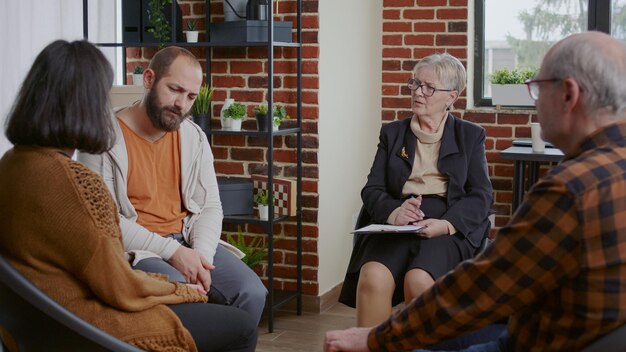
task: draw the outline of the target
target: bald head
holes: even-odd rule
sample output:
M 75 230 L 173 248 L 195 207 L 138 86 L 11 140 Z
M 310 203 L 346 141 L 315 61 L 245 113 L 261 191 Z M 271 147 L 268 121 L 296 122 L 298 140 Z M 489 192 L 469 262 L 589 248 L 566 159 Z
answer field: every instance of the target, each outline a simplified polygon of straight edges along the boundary
M 150 62 L 149 66 L 154 72 L 156 81 L 160 80 L 163 76 L 167 74 L 171 65 L 177 58 L 182 57 L 186 58 L 190 64 L 195 66 L 201 70 L 201 67 L 195 56 L 189 51 L 183 48 L 174 46 L 170 46 L 162 49 L 156 53 Z
M 543 77 L 547 77 L 563 79 L 572 78 L 581 86 L 583 92 L 582 99 L 586 113 L 591 113 L 602 109 L 612 114 L 623 115 L 626 111 L 626 45 L 604 33 L 596 32 L 585 32 L 569 36 L 555 44 L 548 52 L 544 58 L 541 69 Z

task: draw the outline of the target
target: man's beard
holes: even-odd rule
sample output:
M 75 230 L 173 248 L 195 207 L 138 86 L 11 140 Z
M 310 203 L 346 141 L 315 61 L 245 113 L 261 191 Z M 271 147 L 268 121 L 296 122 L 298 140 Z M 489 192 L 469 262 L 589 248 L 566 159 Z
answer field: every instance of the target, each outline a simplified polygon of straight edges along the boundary
M 176 131 L 180 126 L 180 125 L 189 114 L 190 110 L 183 114 L 181 110 L 174 106 L 161 106 L 158 101 L 156 89 L 155 87 L 148 92 L 146 111 L 149 118 L 155 128 L 167 132 Z M 168 111 L 177 115 L 177 117 L 172 119 L 164 114 Z

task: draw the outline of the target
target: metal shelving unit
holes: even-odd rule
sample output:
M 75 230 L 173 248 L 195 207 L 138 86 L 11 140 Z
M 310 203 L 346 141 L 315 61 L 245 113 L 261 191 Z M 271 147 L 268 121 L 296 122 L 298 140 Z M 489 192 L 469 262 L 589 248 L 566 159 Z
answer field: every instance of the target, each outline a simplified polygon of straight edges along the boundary
M 267 268 L 268 286 L 268 295 L 265 309 L 268 319 L 268 331 L 273 333 L 274 312 L 283 305 L 295 298 L 297 302 L 297 314 L 301 316 L 302 308 L 302 181 L 302 48 L 302 28 L 301 24 L 302 0 L 297 0 L 296 31 L 296 42 L 277 42 L 273 40 L 274 36 L 273 14 L 274 0 L 269 0 L 266 15 L 268 19 L 267 34 L 268 41 L 260 42 L 225 42 L 213 43 L 209 40 L 204 42 L 192 43 L 180 42 L 176 41 L 177 15 L 177 2 L 173 1 L 171 7 L 172 19 L 171 23 L 173 40 L 163 45 L 175 45 L 183 47 L 205 48 L 206 65 L 205 69 L 207 79 L 210 83 L 211 71 L 211 48 L 234 47 L 267 47 L 267 96 L 268 112 L 273 111 L 274 47 L 291 47 L 296 48 L 297 54 L 297 127 L 272 132 L 272 123 L 268 124 L 268 131 L 247 130 L 237 131 L 227 131 L 209 128 L 206 132 L 211 144 L 213 135 L 238 135 L 267 138 L 268 159 L 267 164 L 267 181 L 269 190 L 273 189 L 273 136 L 297 135 L 297 170 L 296 174 L 297 182 L 296 202 L 297 244 L 297 288 L 295 292 L 287 292 L 274 289 L 273 257 L 274 249 L 273 243 L 274 237 L 272 225 L 290 219 L 286 216 L 274 217 L 273 202 L 273 192 L 269 192 L 269 219 L 265 222 L 254 216 L 225 216 L 224 223 L 249 224 L 260 224 L 266 231 L 268 238 L 268 264 Z M 127 42 L 119 43 L 95 43 L 102 47 L 156 47 L 159 43 Z M 83 0 L 83 37 L 88 40 L 88 0 Z M 205 12 L 206 35 L 209 38 L 210 12 L 210 0 L 205 0 Z M 127 60 L 123 52 L 124 61 Z

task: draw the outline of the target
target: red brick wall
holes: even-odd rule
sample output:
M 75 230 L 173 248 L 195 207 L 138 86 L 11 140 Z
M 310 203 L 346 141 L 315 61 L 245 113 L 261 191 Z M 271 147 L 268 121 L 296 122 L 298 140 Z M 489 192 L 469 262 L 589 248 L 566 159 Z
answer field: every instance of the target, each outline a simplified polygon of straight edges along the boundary
M 382 110 L 381 117 L 383 121 L 391 121 L 411 116 L 410 105 L 410 92 L 406 86 L 406 82 L 415 63 L 420 59 L 430 54 L 446 52 L 458 58 L 467 66 L 468 44 L 474 38 L 468 38 L 468 0 L 383 0 L 383 15 Z M 466 109 L 466 92 L 463 92 L 455 107 L 454 113 L 461 118 L 477 123 L 485 128 L 487 134 L 486 149 L 490 175 L 494 189 L 494 209 L 496 213 L 496 226 L 500 227 L 509 220 L 511 212 L 513 163 L 500 159 L 499 152 L 511 145 L 513 139 L 530 137 L 530 122 L 534 115 L 534 110 L 498 111 L 491 109 Z

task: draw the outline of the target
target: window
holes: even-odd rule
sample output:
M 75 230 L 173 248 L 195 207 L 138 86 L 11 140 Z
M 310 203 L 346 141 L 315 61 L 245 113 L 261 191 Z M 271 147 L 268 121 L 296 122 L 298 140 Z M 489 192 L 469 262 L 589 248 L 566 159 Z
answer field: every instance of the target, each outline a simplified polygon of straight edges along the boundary
M 538 68 L 546 52 L 552 44 L 567 35 L 588 30 L 597 30 L 610 33 L 615 37 L 626 40 L 626 0 L 545 0 L 522 0 L 512 1 L 490 0 L 476 0 L 475 19 L 476 29 L 474 77 L 474 101 L 476 106 L 491 106 L 491 87 L 489 77 L 495 70 L 505 68 Z

